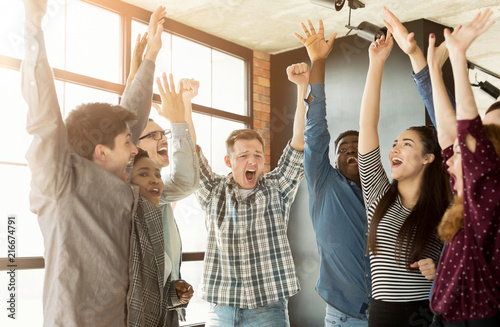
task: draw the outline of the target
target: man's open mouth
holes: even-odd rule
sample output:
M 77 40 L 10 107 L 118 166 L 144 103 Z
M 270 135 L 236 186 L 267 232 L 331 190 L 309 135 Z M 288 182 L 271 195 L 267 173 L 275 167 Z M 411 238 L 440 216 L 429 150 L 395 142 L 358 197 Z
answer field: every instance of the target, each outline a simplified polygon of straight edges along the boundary
M 358 159 L 355 157 L 349 157 L 347 160 L 347 164 L 350 165 L 357 165 L 358 163 Z
M 247 181 L 251 182 L 255 179 L 256 173 L 256 171 L 252 169 L 245 171 L 245 176 L 247 180 Z
M 168 148 L 166 147 L 163 147 L 159 148 L 157 152 L 161 157 L 169 159 L 168 158 Z

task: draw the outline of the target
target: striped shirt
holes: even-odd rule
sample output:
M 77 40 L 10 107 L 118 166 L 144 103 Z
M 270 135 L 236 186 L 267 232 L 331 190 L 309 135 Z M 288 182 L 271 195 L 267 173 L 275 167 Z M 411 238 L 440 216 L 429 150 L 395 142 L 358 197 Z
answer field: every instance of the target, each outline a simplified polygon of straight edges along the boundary
M 419 271 L 407 272 L 406 267 L 407 261 L 404 256 L 405 248 L 403 243 L 402 258 L 397 258 L 395 246 L 398 233 L 408 215 L 412 212 L 403 206 L 398 194 L 396 201 L 389 208 L 379 224 L 377 231 L 377 237 L 378 251 L 376 256 L 370 251 L 370 258 L 372 278 L 372 295 L 374 299 L 383 301 L 398 302 L 419 301 L 428 299 L 432 281 L 427 280 Z M 370 223 L 380 199 L 390 189 L 390 183 L 382 165 L 379 148 L 363 155 L 359 154 L 359 169 L 368 221 Z M 441 244 L 436 237 L 430 237 L 428 242 L 431 242 L 421 255 L 421 259 L 430 258 L 437 262 L 441 249 Z
M 206 213 L 207 241 L 207 248 L 204 261 L 204 269 L 201 290 L 202 298 L 215 304 L 248 309 L 253 309 L 288 298 L 300 290 L 290 247 L 287 236 L 287 230 L 290 208 L 304 174 L 303 165 L 303 152 L 294 151 L 288 144 L 275 169 L 260 178 L 255 189 L 243 200 L 232 175 L 222 176 L 213 173 L 206 159 L 200 150 L 199 154 L 200 166 L 200 188 L 195 194 Z

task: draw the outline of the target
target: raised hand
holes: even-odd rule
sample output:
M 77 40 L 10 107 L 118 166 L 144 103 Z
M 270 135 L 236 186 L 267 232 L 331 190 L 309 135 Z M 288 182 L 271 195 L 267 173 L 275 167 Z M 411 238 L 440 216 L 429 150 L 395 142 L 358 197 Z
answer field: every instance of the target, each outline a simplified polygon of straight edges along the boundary
M 309 31 L 303 22 L 301 25 L 302 29 L 307 37 L 305 38 L 296 33 L 293 35 L 306 47 L 310 60 L 313 62 L 320 59 L 326 59 L 331 51 L 333 46 L 334 40 L 338 33 L 334 33 L 327 42 L 324 37 L 324 29 L 322 20 L 319 21 L 319 33 L 316 32 L 311 22 L 308 20 L 307 22 L 309 27 Z
M 490 28 L 496 21 L 490 21 L 489 19 L 493 13 L 490 9 L 486 9 L 485 11 L 479 12 L 473 20 L 466 26 L 461 29 L 460 32 L 454 35 L 447 29 L 445 29 L 444 34 L 446 42 L 446 46 L 451 56 L 458 54 L 464 54 L 468 48 L 477 37 L 482 34 Z
M 179 82 L 179 88 L 183 88 L 183 97 L 184 101 L 188 101 L 191 102 L 194 97 L 198 94 L 198 90 L 200 85 L 199 81 L 198 81 L 194 79 L 181 79 Z
M 435 36 L 432 32 L 429 38 L 429 45 L 427 53 L 427 61 L 430 69 L 436 69 L 441 70 L 444 64 L 448 58 L 448 50 L 446 47 L 446 41 L 442 42 L 438 47 L 435 47 L 436 40 Z M 456 36 L 459 32 L 462 26 L 457 27 L 451 34 L 452 36 Z
M 410 55 L 419 49 L 416 41 L 414 38 L 414 32 L 409 33 L 408 31 L 394 14 L 384 6 L 383 9 L 384 14 L 387 20 L 384 19 L 383 22 L 387 29 L 393 36 L 397 44 L 398 44 L 402 51 L 409 55 Z
M 307 85 L 309 82 L 310 73 L 309 66 L 305 63 L 299 63 L 297 64 L 291 65 L 287 67 L 286 72 L 289 80 L 295 84 L 299 86 L 302 85 Z
M 194 293 L 194 291 L 191 285 L 185 281 L 181 280 L 181 281 L 176 282 L 175 286 L 177 293 L 177 295 L 181 303 L 186 304 L 189 302 L 192 297 Z
M 158 88 L 162 101 L 162 106 L 155 106 L 159 114 L 160 115 L 165 118 L 172 123 L 185 123 L 185 109 L 183 99 L 183 89 L 181 88 L 177 94 L 172 74 L 169 74 L 170 84 L 167 78 L 166 72 L 162 74 L 162 79 L 157 78 L 157 84 Z
M 146 48 L 148 38 L 148 34 L 146 32 L 142 37 L 142 39 L 140 34 L 138 34 L 133 52 L 129 75 L 127 79 L 127 84 L 129 84 L 134 78 L 142 62 L 145 48 Z
M 35 35 L 39 31 L 41 30 L 41 19 L 45 16 L 47 9 L 47 4 L 48 0 L 24 0 L 25 10 L 25 32 L 31 35 Z
M 371 43 L 369 47 L 369 52 L 370 62 L 375 62 L 384 63 L 387 58 L 391 52 L 394 43 L 391 33 L 388 29 L 387 37 L 383 36 L 378 40 Z
M 150 21 L 148 27 L 148 34 L 147 49 L 146 53 L 145 58 L 155 61 L 158 54 L 161 48 L 162 44 L 161 38 L 163 27 L 163 21 L 165 18 L 167 12 L 165 6 L 160 6 L 155 10 L 151 16 Z

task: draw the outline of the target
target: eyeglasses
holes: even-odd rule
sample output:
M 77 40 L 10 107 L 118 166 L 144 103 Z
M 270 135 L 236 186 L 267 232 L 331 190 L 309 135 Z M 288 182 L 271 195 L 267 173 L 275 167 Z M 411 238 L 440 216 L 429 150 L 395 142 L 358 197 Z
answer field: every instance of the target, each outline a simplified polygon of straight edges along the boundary
M 341 148 L 338 150 L 338 154 L 345 153 L 348 151 L 348 148 Z M 355 146 L 354 148 L 357 152 L 358 150 L 358 146 Z
M 141 140 L 145 138 L 150 137 L 154 140 L 161 140 L 163 136 L 168 139 L 170 139 L 172 135 L 170 129 L 166 129 L 168 130 L 153 131 L 139 138 L 139 140 Z

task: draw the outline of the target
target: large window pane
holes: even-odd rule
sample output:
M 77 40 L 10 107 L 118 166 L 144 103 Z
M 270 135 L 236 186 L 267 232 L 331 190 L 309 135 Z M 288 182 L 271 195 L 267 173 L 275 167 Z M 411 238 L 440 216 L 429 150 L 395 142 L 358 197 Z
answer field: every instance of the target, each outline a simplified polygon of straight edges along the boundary
M 162 47 L 156 59 L 155 77 L 161 76 L 164 71 L 168 75 L 173 70 L 171 69 L 172 63 L 171 38 L 171 34 L 164 31 L 163 30 L 161 40 L 162 38 Z M 138 33 L 142 37 L 147 30 L 147 25 L 138 21 L 132 20 L 132 32 L 131 53 L 132 56 L 136 42 Z M 153 85 L 153 89 L 154 93 L 159 93 L 156 82 L 156 77 Z M 176 77 L 176 83 L 180 77 Z
M 24 157 L 32 138 L 26 131 L 26 118 L 28 106 L 22 97 L 21 91 L 20 72 L 10 69 L 0 68 L 0 98 L 2 102 L 0 113 L 0 137 L 3 141 L 2 151 L 0 151 L 0 161 L 22 163 L 26 162 Z
M 226 154 L 225 142 L 230 133 L 234 130 L 246 128 L 246 126 L 242 123 L 231 121 L 224 119 L 212 117 L 212 134 L 211 141 L 213 145 L 212 150 L 212 170 L 219 174 L 227 174 L 231 172 L 230 168 L 225 165 L 224 158 Z
M 16 270 L 17 295 L 16 308 L 16 319 L 11 319 L 6 315 L 10 312 L 6 310 L 7 306 L 6 300 L 9 298 L 7 286 L 9 283 L 10 276 L 6 272 L 2 271 L 0 275 L 0 297 L 4 305 L 0 319 L 0 326 L 18 327 L 35 326 L 43 326 L 43 312 L 42 301 L 43 285 L 45 269 L 37 269 L 35 270 Z
M 101 102 L 113 104 L 118 105 L 118 95 L 116 94 L 103 91 L 97 89 L 91 88 L 69 83 L 65 83 L 65 106 L 64 117 L 66 118 L 69 112 L 76 108 L 79 105 L 83 103 L 97 102 Z
M 66 69 L 80 74 L 114 82 L 121 82 L 120 29 L 120 17 L 119 15 L 86 3 L 76 0 L 68 0 L 67 10 L 66 41 L 66 56 L 67 62 Z
M 200 87 L 198 95 L 193 100 L 194 103 L 209 107 L 211 107 L 211 87 L 212 83 L 211 78 L 211 52 L 210 48 L 198 44 L 183 38 L 178 37 L 174 35 L 172 38 L 172 71 L 176 81 L 182 78 L 194 78 L 200 82 Z
M 212 50 L 212 107 L 218 109 L 241 115 L 248 115 L 247 109 L 246 84 L 245 62 L 242 60 L 215 50 Z
M 205 213 L 201 208 L 195 195 L 193 194 L 188 197 L 176 203 L 175 207 L 174 214 L 178 227 L 182 242 L 182 252 L 205 252 L 206 248 L 206 236 L 205 217 Z
M 0 54 L 21 59 L 24 58 L 24 38 L 23 34 L 24 24 L 24 19 L 19 19 L 24 17 L 24 6 L 22 1 L 0 1 Z
M 203 261 L 197 261 L 195 262 L 183 262 L 181 268 L 181 272 L 182 278 L 192 285 L 194 290 L 194 296 L 190 301 L 188 306 L 186 310 L 186 322 L 181 322 L 181 326 L 192 324 L 201 323 L 206 321 L 207 319 L 209 307 L 209 303 L 205 301 L 199 297 L 199 290 L 201 281 L 203 266 Z
M 46 46 L 46 49 L 49 63 L 53 68 L 66 69 L 65 56 L 65 2 L 61 0 L 53 0 L 48 3 L 47 13 L 42 21 Z
M 7 245 L 7 235 L 6 220 L 9 215 L 16 215 L 16 244 L 18 257 L 35 256 L 43 256 L 44 249 L 43 240 L 36 215 L 30 212 L 29 207 L 29 195 L 31 174 L 28 167 L 24 166 L 18 166 L 4 165 L 0 164 L 0 179 L 2 182 L 2 187 L 0 187 L 0 197 L 2 200 L 2 206 L 0 206 L 0 238 L 0 244 Z M 7 257 L 7 247 L 5 246 L 0 249 L 0 257 Z
M 206 157 L 210 164 L 212 164 L 211 159 L 212 148 L 211 135 L 212 131 L 211 130 L 211 117 L 207 115 L 203 114 L 193 113 L 193 123 L 196 131 L 197 139 L 197 143 L 201 148 L 204 156 Z

